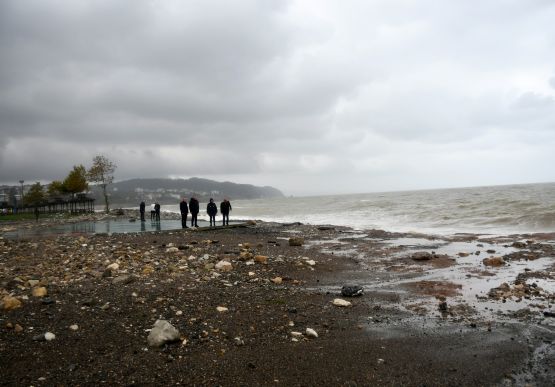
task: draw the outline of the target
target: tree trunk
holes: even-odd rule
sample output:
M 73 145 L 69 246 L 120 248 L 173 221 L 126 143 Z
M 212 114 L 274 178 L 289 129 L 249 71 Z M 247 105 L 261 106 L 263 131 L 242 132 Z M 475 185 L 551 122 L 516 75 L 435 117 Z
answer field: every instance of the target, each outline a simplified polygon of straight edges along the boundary
M 105 212 L 108 213 L 109 213 L 109 207 L 108 196 L 106 190 L 106 185 L 102 185 L 104 200 L 105 198 Z

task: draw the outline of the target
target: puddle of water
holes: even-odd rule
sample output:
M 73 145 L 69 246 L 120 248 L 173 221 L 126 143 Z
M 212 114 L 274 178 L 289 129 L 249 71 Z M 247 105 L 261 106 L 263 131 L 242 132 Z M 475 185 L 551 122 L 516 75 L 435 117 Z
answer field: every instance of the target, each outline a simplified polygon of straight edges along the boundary
M 99 221 L 90 221 L 44 227 L 40 227 L 27 229 L 16 229 L 3 233 L 3 237 L 8 239 L 29 238 L 40 236 L 45 236 L 71 234 L 93 234 L 104 233 L 108 234 L 150 232 L 182 229 L 181 220 L 163 220 L 159 222 L 148 221 L 144 222 L 137 221 L 133 222 L 126 220 L 103 220 Z M 199 227 L 209 227 L 209 221 L 198 220 Z M 230 222 L 230 224 L 237 224 L 237 222 Z

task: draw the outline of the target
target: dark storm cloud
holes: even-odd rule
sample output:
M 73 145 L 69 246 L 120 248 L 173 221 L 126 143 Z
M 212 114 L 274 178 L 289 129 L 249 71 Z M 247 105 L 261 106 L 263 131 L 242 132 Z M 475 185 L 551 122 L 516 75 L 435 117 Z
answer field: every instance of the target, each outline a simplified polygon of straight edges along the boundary
M 552 25 L 555 9 L 551 1 L 485 1 L 480 3 L 391 0 L 334 2 L 330 1 L 130 1 L 5 1 L 0 2 L 0 131 L 0 183 L 36 179 L 61 179 L 74 164 L 88 164 L 95 154 L 104 154 L 118 163 L 117 179 L 141 176 L 228 176 L 247 182 L 276 185 L 295 193 L 345 191 L 381 190 L 408 187 L 426 186 L 417 171 L 440 163 L 447 167 L 432 178 L 436 186 L 456 185 L 447 169 L 469 169 L 464 181 L 472 181 L 473 162 L 492 164 L 492 182 L 525 182 L 523 177 L 511 175 L 507 152 L 513 148 L 513 137 L 521 140 L 520 156 L 539 153 L 538 159 L 530 157 L 529 168 L 543 169 L 533 163 L 552 153 L 543 147 L 555 142 L 554 88 L 555 36 Z M 541 180 L 555 179 L 551 172 L 544 169 Z M 476 151 L 471 162 L 465 159 L 470 147 Z M 328 183 L 333 180 L 344 182 L 341 189 Z M 473 184 L 488 184 L 482 176 Z

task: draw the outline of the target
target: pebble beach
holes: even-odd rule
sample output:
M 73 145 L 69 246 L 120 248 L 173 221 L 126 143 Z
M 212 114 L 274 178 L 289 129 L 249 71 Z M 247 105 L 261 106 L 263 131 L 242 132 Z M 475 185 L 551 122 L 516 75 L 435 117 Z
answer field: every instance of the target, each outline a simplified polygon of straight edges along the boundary
M 555 376 L 554 319 L 555 234 L 491 235 L 457 234 L 443 237 L 421 234 L 352 229 L 347 227 L 248 221 L 228 227 L 111 234 L 69 234 L 0 239 L 0 363 L 2 367 L 1 385 L 361 385 L 550 385 Z M 49 227 L 54 220 L 3 224 L 2 234 L 16 228 L 31 229 Z

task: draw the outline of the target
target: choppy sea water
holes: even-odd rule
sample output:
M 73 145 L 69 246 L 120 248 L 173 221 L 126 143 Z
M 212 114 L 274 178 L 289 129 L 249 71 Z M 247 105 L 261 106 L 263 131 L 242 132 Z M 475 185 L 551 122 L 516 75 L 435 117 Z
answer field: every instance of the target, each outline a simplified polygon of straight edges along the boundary
M 268 221 L 342 225 L 350 226 L 360 229 L 369 229 L 373 228 L 403 232 L 411 231 L 442 234 L 448 234 L 464 232 L 501 234 L 535 232 L 555 232 L 555 183 L 534 184 L 414 191 L 303 197 L 293 197 L 274 199 L 232 201 L 233 209 L 230 217 L 238 219 L 257 219 Z M 166 211 L 179 211 L 177 206 L 163 206 Z

